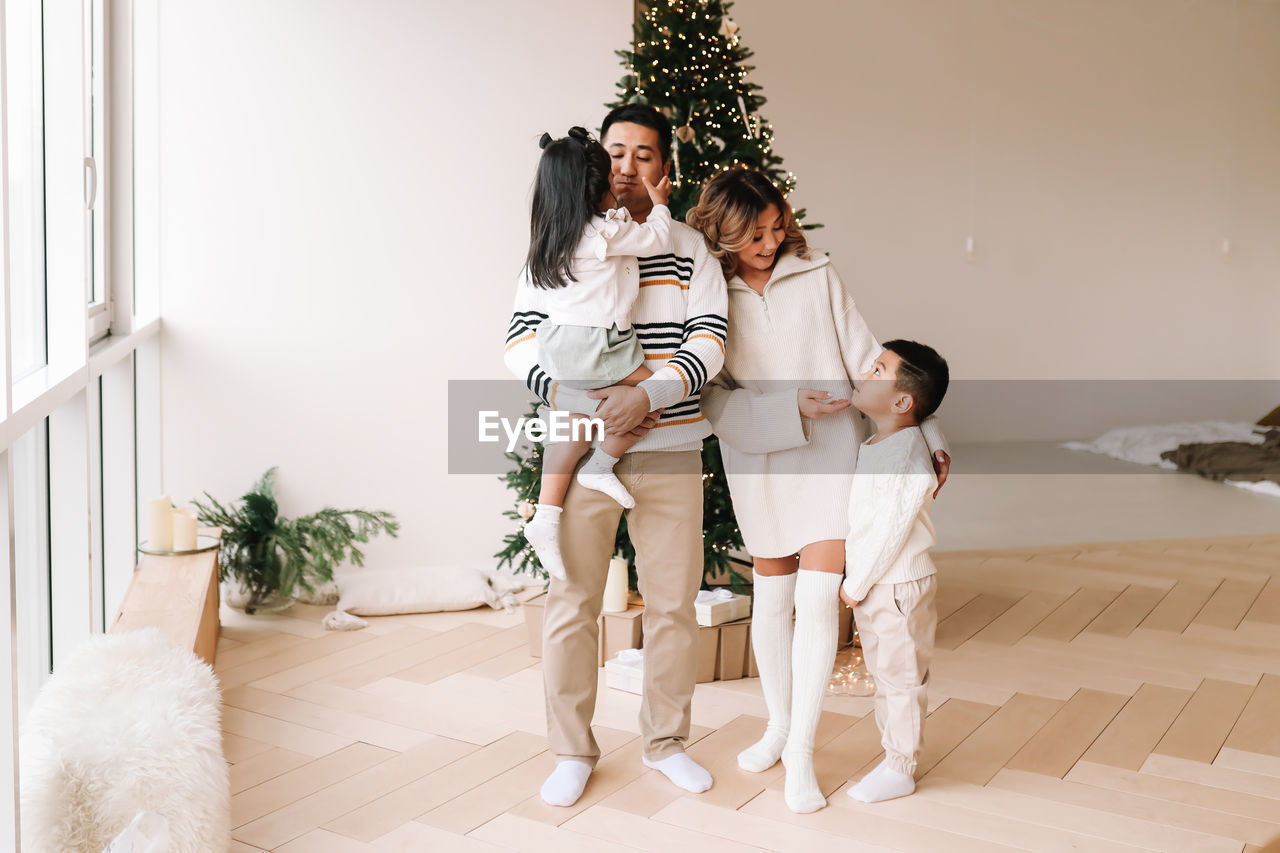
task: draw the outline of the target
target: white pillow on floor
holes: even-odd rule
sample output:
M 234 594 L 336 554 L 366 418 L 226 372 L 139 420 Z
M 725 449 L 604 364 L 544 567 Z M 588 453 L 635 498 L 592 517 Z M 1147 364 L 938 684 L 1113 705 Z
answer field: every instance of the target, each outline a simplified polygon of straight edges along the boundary
M 338 578 L 339 597 L 336 607 L 340 611 L 363 616 L 466 610 L 487 604 L 494 609 L 513 610 L 517 602 L 514 593 L 523 588 L 522 584 L 493 576 L 481 570 L 454 566 L 397 569 L 357 570 Z

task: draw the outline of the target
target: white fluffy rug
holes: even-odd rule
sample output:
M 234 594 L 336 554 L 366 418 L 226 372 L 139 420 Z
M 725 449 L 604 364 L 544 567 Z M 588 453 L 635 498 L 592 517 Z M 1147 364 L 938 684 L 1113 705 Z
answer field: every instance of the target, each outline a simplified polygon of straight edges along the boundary
M 230 789 L 221 741 L 219 688 L 211 668 L 191 652 L 179 648 L 157 629 L 98 636 L 84 643 L 52 676 L 39 695 L 21 734 L 21 831 L 23 853 L 99 853 L 141 810 L 159 812 L 169 820 L 170 853 L 222 853 L 230 847 Z

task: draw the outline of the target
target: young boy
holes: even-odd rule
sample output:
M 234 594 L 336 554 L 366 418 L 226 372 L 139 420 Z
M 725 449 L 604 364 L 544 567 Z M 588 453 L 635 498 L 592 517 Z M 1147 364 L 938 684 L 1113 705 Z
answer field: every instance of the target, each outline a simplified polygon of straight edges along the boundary
M 913 341 L 889 341 L 871 369 L 861 376 L 851 395 L 851 403 L 875 422 L 876 432 L 859 450 L 849 507 L 850 531 L 846 544 L 846 568 L 840 598 L 853 609 L 867 665 L 876 682 L 875 711 L 886 759 L 846 793 L 867 804 L 912 794 L 915 788 L 914 773 L 922 739 L 928 677 L 937 620 L 935 604 L 935 568 L 927 551 L 937 542 L 929 511 L 937 484 L 929 450 L 917 424 L 936 410 L 946 392 L 950 374 L 945 360 L 931 348 Z

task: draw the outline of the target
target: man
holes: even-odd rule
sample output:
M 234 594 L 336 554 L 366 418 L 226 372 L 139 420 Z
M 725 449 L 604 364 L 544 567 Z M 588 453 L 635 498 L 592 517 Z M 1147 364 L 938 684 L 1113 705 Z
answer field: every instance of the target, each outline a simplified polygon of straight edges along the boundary
M 519 286 L 504 361 L 548 406 L 554 397 L 556 409 L 594 413 L 611 433 L 643 432 L 643 437 L 614 469 L 637 503 L 628 513 L 628 530 L 635 549 L 639 587 L 646 604 L 643 622 L 646 652 L 644 691 L 640 714 L 644 764 L 665 774 L 675 785 L 697 794 L 711 787 L 711 775 L 685 754 L 696 665 L 697 630 L 693 602 L 703 577 L 701 444 L 712 430 L 698 407 L 700 389 L 723 365 L 728 295 L 719 264 L 707 251 L 701 235 L 681 223 L 673 223 L 671 252 L 638 259 L 640 290 L 632 318 L 653 375 L 638 385 L 582 392 L 559 385 L 538 366 L 535 330 L 545 317 L 536 288 Z M 608 561 L 612 553 L 622 506 L 606 495 L 574 483 L 570 487 L 561 518 L 560 538 L 567 579 L 552 581 L 544 615 L 543 667 L 549 744 L 558 764 L 541 789 L 542 798 L 551 805 L 570 806 L 578 800 L 601 753 L 590 727 L 595 707 L 598 670 L 598 625 Z M 641 178 L 655 185 L 669 173 L 672 128 L 654 108 L 632 104 L 614 109 L 604 118 L 601 141 L 611 157 L 610 206 L 626 207 L 634 219 L 643 222 L 653 207 Z

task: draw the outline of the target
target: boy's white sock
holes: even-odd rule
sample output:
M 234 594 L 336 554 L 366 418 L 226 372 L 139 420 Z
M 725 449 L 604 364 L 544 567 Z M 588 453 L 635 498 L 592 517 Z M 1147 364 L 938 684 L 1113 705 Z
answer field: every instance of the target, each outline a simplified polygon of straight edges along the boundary
M 525 537 L 536 553 L 543 567 L 551 577 L 560 580 L 566 580 L 566 572 L 561 553 L 559 539 L 560 518 L 563 508 L 543 504 L 539 504 L 533 517 L 524 528 Z
M 845 791 L 849 797 L 864 803 L 873 803 L 910 795 L 915 791 L 915 781 L 913 775 L 889 768 L 887 760 L 882 762 L 862 779 L 858 784 Z
M 792 682 L 791 661 L 794 623 L 792 619 L 797 573 L 779 576 L 766 576 L 753 572 L 752 643 L 769 718 L 763 737 L 756 743 L 738 755 L 738 765 L 748 772 L 762 772 L 773 766 L 779 759 L 786 744 L 791 722 L 791 702 Z
M 598 447 L 591 457 L 580 467 L 576 478 L 578 483 L 584 487 L 605 493 L 625 508 L 633 508 L 636 502 L 614 473 L 613 468 L 619 460 Z
M 713 780 L 710 773 L 686 754 L 681 752 L 660 760 L 652 761 L 646 757 L 641 760 L 645 766 L 659 771 L 677 786 L 692 793 L 703 793 L 712 786 Z
M 824 808 L 826 802 L 817 781 L 813 765 L 814 740 L 823 698 L 831 675 L 837 644 L 838 622 L 838 591 L 843 578 L 842 574 L 801 569 L 798 574 L 795 590 L 796 624 L 793 644 L 792 667 L 793 692 L 791 729 L 782 757 L 786 772 L 784 795 L 789 808 L 796 813 L 808 813 Z
M 540 791 L 542 799 L 550 805 L 565 807 L 572 806 L 580 797 L 593 768 L 585 762 L 574 760 L 566 760 L 558 763 L 554 771 L 545 781 Z

